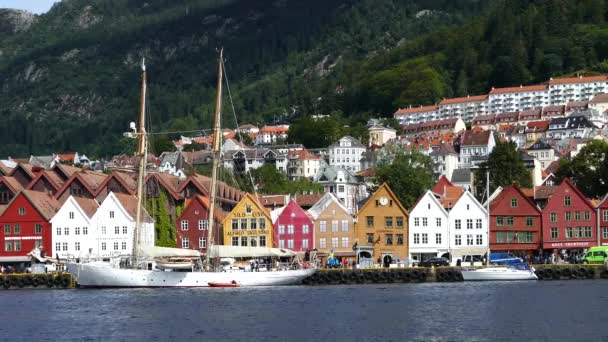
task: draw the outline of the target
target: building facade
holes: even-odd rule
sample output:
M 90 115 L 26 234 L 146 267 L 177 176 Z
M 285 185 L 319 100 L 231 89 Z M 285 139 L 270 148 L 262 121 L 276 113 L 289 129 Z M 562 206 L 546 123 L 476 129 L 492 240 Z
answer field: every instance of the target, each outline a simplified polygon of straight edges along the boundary
M 481 257 L 487 252 L 488 246 L 488 232 L 487 211 L 475 198 L 469 191 L 465 191 L 451 209 L 449 213 L 448 233 L 450 241 L 449 246 L 453 263 L 459 260 L 466 261 L 468 257 Z
M 292 199 L 281 211 L 273 225 L 273 231 L 276 243 L 274 247 L 285 248 L 298 252 L 305 252 L 313 249 L 313 241 L 314 228 L 312 220 L 302 208 Z
M 329 165 L 340 167 L 355 173 L 360 171 L 360 165 L 361 159 L 367 148 L 356 139 L 350 136 L 344 136 L 335 143 L 328 147 L 329 155 Z
M 253 195 L 246 193 L 230 213 L 226 215 L 222 223 L 223 228 L 223 244 L 232 246 L 271 247 L 275 246 L 272 233 L 272 221 L 269 213 L 266 209 Z
M 96 238 L 97 227 L 95 223 L 91 220 L 99 206 L 98 202 L 93 199 L 83 198 L 70 196 L 50 221 L 52 227 L 53 255 L 64 259 L 84 257 L 86 255 L 99 255 L 100 247 L 99 242 Z
M 213 229 L 213 243 L 219 245 L 223 244 L 222 237 L 222 222 L 224 218 L 222 212 L 217 207 L 214 216 L 214 226 L 210 228 L 209 221 L 209 200 L 201 195 L 197 195 L 187 201 L 183 211 L 176 221 L 176 243 L 178 248 L 191 249 L 198 250 L 201 254 L 206 254 L 207 250 L 209 229 Z
M 447 256 L 449 252 L 448 219 L 448 214 L 433 192 L 429 190 L 420 198 L 414 208 L 410 211 L 409 222 L 409 259 L 416 261 L 423 261 L 435 257 Z

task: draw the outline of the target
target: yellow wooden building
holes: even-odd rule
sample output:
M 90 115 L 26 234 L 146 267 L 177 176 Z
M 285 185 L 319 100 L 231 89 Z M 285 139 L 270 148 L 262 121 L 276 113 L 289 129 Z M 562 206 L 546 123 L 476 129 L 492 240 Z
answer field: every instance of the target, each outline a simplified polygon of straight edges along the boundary
M 235 207 L 225 218 L 223 222 L 223 229 L 224 245 L 239 246 L 264 247 L 273 247 L 273 227 L 270 215 L 264 206 L 252 195 L 247 193 L 238 203 Z
M 378 189 L 368 200 L 360 210 L 357 215 L 356 231 L 357 237 L 357 250 L 360 258 L 371 258 L 374 263 L 391 263 L 399 261 L 405 261 L 408 257 L 408 220 L 409 214 L 385 182 Z

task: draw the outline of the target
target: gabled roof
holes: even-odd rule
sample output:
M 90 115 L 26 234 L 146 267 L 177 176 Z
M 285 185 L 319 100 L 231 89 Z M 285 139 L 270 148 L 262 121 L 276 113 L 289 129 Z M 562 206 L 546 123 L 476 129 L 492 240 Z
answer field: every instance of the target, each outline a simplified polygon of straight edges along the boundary
M 80 207 L 86 215 L 91 219 L 96 212 L 99 207 L 99 203 L 94 199 L 87 198 L 81 197 L 72 197 L 74 200 Z
M 603 103 L 607 103 L 608 101 L 608 94 L 596 94 L 589 102 L 590 104 Z
M 558 187 L 556 186 L 538 186 L 534 188 L 534 194 L 533 192 L 534 198 L 535 200 L 544 199 L 549 199 L 554 194 Z
M 67 179 L 71 177 L 74 173 L 82 171 L 80 168 L 75 167 L 58 163 L 57 163 L 52 167 L 51 171 L 55 172 L 57 174 L 62 178 L 67 180 Z
M 464 192 L 457 201 L 452 208 L 456 207 L 462 201 L 464 201 L 464 198 L 468 198 L 482 210 L 482 211 L 487 213 L 487 211 L 485 207 L 478 201 L 477 200 L 469 191 L 464 191 Z
M 188 203 L 185 207 L 183 211 L 184 212 L 186 212 L 187 208 L 192 205 L 195 201 L 201 204 L 208 211 L 210 207 L 209 199 L 203 196 L 199 195 L 195 196 L 194 195 L 193 201 L 189 201 Z M 218 205 L 215 206 L 214 221 L 222 222 L 225 218 L 225 215 Z
M 113 196 L 121 205 L 132 219 L 136 221 L 137 215 L 137 204 L 138 200 L 135 196 L 127 194 L 111 192 L 108 198 Z M 141 211 L 141 218 L 142 222 L 154 222 L 150 215 L 146 210 L 144 206 L 142 206 Z
M 458 155 L 458 154 L 455 150 L 452 144 L 447 144 L 444 143 L 440 144 L 438 149 L 435 150 L 430 153 L 430 156 L 454 155 Z
M 320 157 L 311 153 L 308 150 L 304 149 L 303 150 L 291 151 L 287 154 L 289 159 L 310 160 L 316 160 L 320 159 Z
M 146 176 L 146 184 L 152 177 L 158 181 L 159 185 L 163 187 L 175 200 L 179 200 L 182 196 L 178 190 L 182 181 L 179 177 L 164 173 L 153 173 Z
M 11 163 L 12 165 L 11 161 L 0 160 L 0 175 L 3 175 L 8 176 L 12 171 L 13 167 L 10 166 Z
M 537 141 L 527 148 L 527 150 L 531 151 L 534 150 L 543 150 L 552 149 L 553 147 L 549 144 L 541 140 L 537 140 Z
M 59 198 L 70 186 L 72 182 L 78 181 L 94 196 L 96 196 L 98 192 L 99 186 L 103 183 L 107 176 L 103 174 L 91 171 L 86 171 L 82 170 L 84 171 L 73 173 L 72 175 L 57 192 L 55 195 L 55 198 Z
M 97 192 L 93 195 L 97 195 L 103 188 L 107 186 L 109 182 L 113 179 L 117 181 L 129 194 L 134 195 L 137 190 L 137 182 L 132 178 L 128 174 L 114 171 L 108 176 L 105 178 L 102 183 L 97 186 Z
M 552 128 L 555 129 L 568 129 L 591 128 L 597 127 L 591 123 L 586 116 L 571 116 L 567 117 L 554 118 L 550 120 L 550 127 L 556 125 L 566 125 L 562 128 Z
M 335 182 L 354 183 L 358 183 L 353 173 L 350 171 L 338 166 L 332 166 L 324 164 L 319 169 L 316 174 L 314 178 L 314 182 Z M 340 181 L 338 179 L 338 174 L 341 172 L 345 177 Z
M 522 120 L 536 119 L 540 119 L 541 115 L 541 109 L 532 109 L 528 110 L 525 110 L 520 112 L 519 115 L 519 119 Z
M 61 206 L 59 202 L 45 192 L 41 192 L 30 190 L 21 190 L 8 204 L 5 209 L 9 207 L 19 196 L 19 195 L 23 195 L 38 212 L 42 216 L 48 221 L 54 216 Z
M 30 178 L 30 179 L 34 179 L 36 176 L 36 175 L 33 169 L 34 168 L 32 165 L 23 163 L 18 163 L 16 167 L 12 169 L 11 173 L 8 175 L 11 176 L 15 174 L 15 172 L 19 169 L 23 170 Z
M 209 189 L 211 186 L 211 178 L 203 175 L 197 174 L 193 174 L 186 179 L 180 186 L 177 192 L 181 193 L 184 191 L 188 184 L 191 184 L 198 189 L 199 192 L 207 196 L 209 195 Z M 243 196 L 243 192 L 226 184 L 225 182 L 218 181 L 217 197 L 226 200 L 233 202 L 239 202 L 242 196 Z
M 273 219 L 273 223 L 280 219 L 284 216 L 286 216 L 289 211 L 288 209 L 292 210 L 292 212 L 295 212 L 305 217 L 310 219 L 310 216 L 308 216 L 306 210 L 304 210 L 293 198 L 287 205 L 281 208 L 274 210 L 274 215 L 271 211 L 271 216 L 272 216 L 276 215 Z
M 490 214 L 499 205 L 502 200 L 509 200 L 508 196 L 510 191 L 515 191 L 515 193 L 519 195 L 523 200 L 531 206 L 538 215 L 542 214 L 541 210 L 538 207 L 518 186 L 514 185 L 508 185 L 510 186 L 505 186 L 495 199 L 490 202 Z M 512 208 L 513 214 L 515 214 L 522 209 L 519 205 L 517 208 Z
M 452 175 L 451 182 L 454 183 L 464 183 L 462 182 L 470 183 L 471 179 L 471 170 L 469 169 L 454 169 Z
M 518 121 L 519 116 L 519 112 L 501 112 L 503 113 L 498 113 L 495 118 L 496 122 L 511 122 Z
M 472 125 L 495 124 L 496 120 L 496 115 L 494 114 L 487 114 L 485 115 L 479 115 L 475 116 L 472 120 Z
M 45 179 L 54 189 L 55 191 L 59 190 L 64 183 L 62 179 L 55 173 L 50 171 L 44 170 L 38 174 L 26 187 L 26 189 L 30 190 L 34 188 L 34 187 L 41 179 Z
M 380 192 L 384 188 L 388 193 L 391 198 L 395 201 L 397 205 L 405 214 L 409 216 L 409 212 L 405 209 L 401 203 L 398 198 L 390 188 L 387 183 L 383 183 L 367 200 L 364 205 L 360 209 L 358 214 L 364 211 L 370 204 Z
M 335 203 L 339 207 L 348 215 L 349 211 L 336 197 L 336 196 L 331 193 L 325 193 L 309 210 L 308 208 L 308 213 L 316 220 L 319 216 L 331 203 Z
M 323 195 L 324 194 L 318 193 L 314 193 L 312 194 L 296 194 L 292 197 L 300 207 L 304 208 L 313 206 Z
M 547 130 L 551 121 L 547 120 L 545 121 L 540 121 L 528 122 L 527 125 L 526 131 L 529 132 L 543 132 Z
M 454 186 L 447 178 L 444 174 L 438 180 L 433 186 L 431 189 L 432 192 L 436 194 L 443 194 L 444 192 L 445 187 L 449 187 Z
M 437 207 L 439 207 L 442 213 L 447 216 L 448 214 L 445 207 L 444 206 L 431 190 L 427 190 L 416 202 L 413 206 L 411 212 L 413 212 L 425 196 L 426 197 L 430 197 L 432 202 L 436 204 Z
M 343 140 L 348 140 L 351 144 L 352 145 L 348 147 L 360 147 L 365 148 L 366 146 L 362 144 L 359 140 L 351 136 L 344 136 L 334 143 L 327 148 L 338 147 L 340 146 L 340 141 Z
M 436 111 L 439 107 L 435 105 L 432 106 L 423 106 L 411 108 L 399 108 L 393 115 L 397 116 L 415 114 L 415 113 L 426 112 Z
M 489 141 L 492 131 L 488 130 L 477 131 L 475 130 L 467 130 L 464 134 L 462 140 L 461 146 L 478 146 L 487 145 Z
M 488 99 L 488 95 L 478 95 L 476 96 L 471 96 L 452 98 L 442 100 L 439 104 L 440 105 L 444 105 L 460 103 L 473 102 L 477 102 L 484 101 Z
M 23 186 L 14 177 L 6 176 L 0 176 L 0 183 L 5 184 L 9 190 L 15 194 L 19 192 L 19 191 L 23 189 Z

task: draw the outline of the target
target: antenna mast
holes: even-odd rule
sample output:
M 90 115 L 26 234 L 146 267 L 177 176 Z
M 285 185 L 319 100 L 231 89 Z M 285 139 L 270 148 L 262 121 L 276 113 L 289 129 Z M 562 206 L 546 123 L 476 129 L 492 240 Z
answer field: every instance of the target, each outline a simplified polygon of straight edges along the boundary
M 137 156 L 139 159 L 139 170 L 137 188 L 137 200 L 136 223 L 133 235 L 133 250 L 132 254 L 133 258 L 133 265 L 137 264 L 139 256 L 140 239 L 139 238 L 140 233 L 143 195 L 143 178 L 144 178 L 147 161 L 147 141 L 145 127 L 146 90 L 146 76 L 145 59 L 142 59 L 142 79 L 141 102 L 141 106 L 139 126 L 138 137 L 138 145 Z

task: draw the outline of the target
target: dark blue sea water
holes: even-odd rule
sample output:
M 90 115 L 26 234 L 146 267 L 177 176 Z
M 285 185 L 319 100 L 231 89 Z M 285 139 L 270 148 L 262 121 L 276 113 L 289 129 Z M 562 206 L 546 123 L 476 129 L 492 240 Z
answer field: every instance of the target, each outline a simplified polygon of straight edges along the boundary
M 324 341 L 608 341 L 608 282 L 600 280 L 586 281 L 398 284 L 309 287 L 305 286 L 227 289 L 135 289 L 103 290 L 14 290 L 0 291 L 0 340 L 5 341 Z

